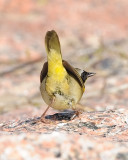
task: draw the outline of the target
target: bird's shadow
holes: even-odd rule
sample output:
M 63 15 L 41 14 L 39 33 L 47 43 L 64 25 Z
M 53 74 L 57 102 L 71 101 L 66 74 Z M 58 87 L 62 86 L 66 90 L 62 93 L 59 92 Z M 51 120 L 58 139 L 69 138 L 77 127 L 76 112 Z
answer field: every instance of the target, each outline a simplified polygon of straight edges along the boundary
M 75 111 L 67 111 L 69 112 L 66 111 L 64 112 L 58 113 L 52 114 L 54 115 L 49 115 L 45 116 L 45 120 L 46 119 L 57 121 L 67 120 L 71 120 L 75 113 Z

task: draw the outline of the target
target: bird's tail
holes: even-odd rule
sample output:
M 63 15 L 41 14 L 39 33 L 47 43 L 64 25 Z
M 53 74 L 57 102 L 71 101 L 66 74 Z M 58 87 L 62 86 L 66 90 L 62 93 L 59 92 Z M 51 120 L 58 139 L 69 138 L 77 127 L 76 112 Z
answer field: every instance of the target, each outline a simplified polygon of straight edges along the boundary
M 59 39 L 57 34 L 53 29 L 52 31 L 48 31 L 46 34 L 45 39 L 45 45 L 47 53 L 48 54 L 52 53 L 56 53 L 61 55 L 61 51 Z
M 45 45 L 47 53 L 48 63 L 48 74 L 49 76 L 54 75 L 54 77 L 58 78 L 59 79 L 63 79 L 63 78 L 67 73 L 62 63 L 62 58 L 60 44 L 59 39 L 57 34 L 53 29 L 52 31 L 48 31 L 46 34 L 45 39 Z

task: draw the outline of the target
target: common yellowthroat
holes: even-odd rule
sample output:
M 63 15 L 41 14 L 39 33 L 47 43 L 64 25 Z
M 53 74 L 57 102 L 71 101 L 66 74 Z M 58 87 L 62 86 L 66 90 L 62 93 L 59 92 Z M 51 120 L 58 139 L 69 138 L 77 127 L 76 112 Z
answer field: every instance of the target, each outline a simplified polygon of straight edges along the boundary
M 70 109 L 77 110 L 76 105 L 80 100 L 85 90 L 85 88 L 84 84 L 88 77 L 92 77 L 95 73 L 87 72 L 83 70 L 81 70 L 77 68 L 72 67 L 67 61 L 63 60 L 62 59 L 61 49 L 59 39 L 57 33 L 53 30 L 47 32 L 45 38 L 45 44 L 47 55 L 47 62 L 45 62 L 41 71 L 40 78 L 40 89 L 42 97 L 45 102 L 48 106 L 44 113 L 43 113 L 41 117 L 41 121 L 45 122 L 45 115 L 50 106 L 51 107 L 55 109 L 60 110 Z

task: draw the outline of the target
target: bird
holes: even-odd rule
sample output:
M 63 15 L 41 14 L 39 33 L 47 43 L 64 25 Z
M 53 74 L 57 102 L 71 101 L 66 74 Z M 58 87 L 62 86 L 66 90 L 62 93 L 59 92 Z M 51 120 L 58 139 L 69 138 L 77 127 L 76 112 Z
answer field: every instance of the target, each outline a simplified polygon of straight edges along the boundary
M 40 89 L 41 95 L 44 101 L 48 106 L 42 115 L 40 119 L 41 121 L 45 123 L 46 121 L 45 117 L 46 113 L 50 107 L 51 107 L 57 110 L 64 110 L 71 109 L 75 111 L 77 111 L 77 109 L 76 105 L 80 100 L 85 90 L 85 83 L 88 78 L 94 75 L 95 75 L 95 73 L 89 72 L 76 68 L 75 68 L 66 61 L 62 59 L 61 48 L 59 38 L 56 32 L 57 31 L 52 30 L 47 32 L 45 36 L 45 46 L 47 54 L 47 62 L 45 62 L 42 68 L 40 75 Z

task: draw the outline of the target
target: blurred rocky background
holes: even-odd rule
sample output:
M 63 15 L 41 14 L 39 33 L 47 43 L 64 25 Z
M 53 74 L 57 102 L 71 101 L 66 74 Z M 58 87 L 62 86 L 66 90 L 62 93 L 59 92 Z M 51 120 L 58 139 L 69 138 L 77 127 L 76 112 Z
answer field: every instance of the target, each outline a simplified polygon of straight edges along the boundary
M 128 118 L 127 114 L 128 100 L 128 0 L 117 0 L 78 0 L 27 0 L 23 1 L 19 0 L 0 0 L 0 122 L 0 160 L 18 160 L 23 159 L 28 160 L 29 158 L 34 160 L 47 159 L 59 159 L 70 160 L 93 159 L 97 160 L 102 159 L 128 160 L 128 146 L 127 142 L 128 128 Z M 44 37 L 46 32 L 53 29 L 58 33 L 62 49 L 63 59 L 67 60 L 74 66 L 92 72 L 96 72 L 96 76 L 87 80 L 85 92 L 79 104 L 84 107 L 86 112 L 81 115 L 81 119 L 77 118 L 73 121 L 67 122 L 59 122 L 57 125 L 35 124 L 35 120 L 42 114 L 46 107 L 41 97 L 39 89 L 39 78 L 43 63 L 47 60 L 44 43 Z M 59 112 L 54 110 L 50 109 L 48 114 Z M 74 141 L 76 137 L 78 142 Z M 67 141 L 69 145 L 67 147 Z

